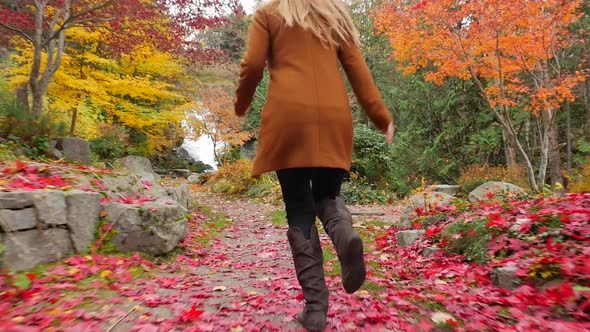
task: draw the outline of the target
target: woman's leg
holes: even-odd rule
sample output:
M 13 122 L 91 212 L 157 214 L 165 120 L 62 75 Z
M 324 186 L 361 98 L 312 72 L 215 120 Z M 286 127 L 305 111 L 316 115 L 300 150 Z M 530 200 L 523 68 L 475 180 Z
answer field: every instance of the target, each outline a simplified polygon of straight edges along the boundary
M 313 197 L 310 184 L 311 180 L 312 172 L 311 168 L 293 168 L 291 169 L 278 170 L 277 173 L 281 187 L 283 198 L 285 205 L 289 227 L 296 227 L 302 230 L 305 238 L 309 240 L 311 227 L 315 222 L 316 215 Z
M 342 277 L 342 281 L 344 288 L 347 293 L 354 293 L 361 287 L 364 282 L 366 275 L 363 253 L 363 244 L 360 235 L 354 230 L 352 217 L 344 202 L 340 196 L 340 190 L 345 171 L 340 169 L 319 168 L 314 170 L 312 178 L 312 185 L 317 215 L 321 221 L 326 232 L 330 237 L 334 245 L 341 265 Z
M 311 177 L 311 170 L 304 168 L 298 169 L 287 169 L 277 171 L 285 203 L 289 227 L 287 234 L 293 257 L 294 266 L 296 271 L 298 281 L 304 294 L 305 304 L 303 311 L 298 314 L 297 319 L 303 327 L 311 331 L 323 331 L 326 326 L 329 293 L 325 281 L 323 266 L 323 256 L 315 221 L 316 216 L 313 197 L 310 185 Z

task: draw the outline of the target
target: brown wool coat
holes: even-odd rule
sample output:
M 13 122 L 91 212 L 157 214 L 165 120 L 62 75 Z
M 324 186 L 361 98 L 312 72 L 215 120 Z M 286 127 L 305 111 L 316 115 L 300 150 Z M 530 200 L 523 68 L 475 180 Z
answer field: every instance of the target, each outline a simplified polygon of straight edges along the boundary
M 287 168 L 308 167 L 329 167 L 350 170 L 353 142 L 353 123 L 345 84 L 339 70 L 341 64 L 363 109 L 378 129 L 385 130 L 392 119 L 383 102 L 359 48 L 352 43 L 343 46 L 339 49 L 327 48 L 313 34 L 298 27 L 287 27 L 275 9 L 265 5 L 256 11 L 249 32 L 247 51 L 242 61 L 235 109 L 236 115 L 243 116 L 251 104 L 257 86 L 268 62 L 270 77 L 268 100 L 262 111 L 257 152 L 252 176 L 257 177 L 266 172 Z

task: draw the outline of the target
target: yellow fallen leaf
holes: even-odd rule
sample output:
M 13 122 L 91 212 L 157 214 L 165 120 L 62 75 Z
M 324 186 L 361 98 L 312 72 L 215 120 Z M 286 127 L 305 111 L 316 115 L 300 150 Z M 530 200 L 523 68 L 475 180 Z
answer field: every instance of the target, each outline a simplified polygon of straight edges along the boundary
M 239 326 L 235 326 L 230 329 L 231 332 L 242 332 L 243 330 L 243 328 L 242 327 L 238 325 Z
M 223 286 L 215 286 L 213 289 L 213 291 L 223 291 L 227 290 L 227 287 Z
M 101 278 L 105 278 L 111 275 L 112 273 L 113 272 L 109 270 L 105 270 L 101 272 L 100 275 Z
M 12 318 L 13 322 L 18 323 L 20 323 L 24 321 L 26 319 L 22 316 L 16 316 L 18 317 L 14 317 L 13 320 Z
M 76 274 L 76 273 L 80 272 L 80 270 L 76 268 L 70 268 L 68 271 L 69 274 L 72 275 Z

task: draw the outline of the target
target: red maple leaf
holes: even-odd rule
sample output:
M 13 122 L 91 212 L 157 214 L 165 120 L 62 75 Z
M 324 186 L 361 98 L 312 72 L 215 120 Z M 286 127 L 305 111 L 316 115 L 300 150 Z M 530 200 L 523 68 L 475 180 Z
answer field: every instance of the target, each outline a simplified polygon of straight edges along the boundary
M 183 311 L 182 314 L 176 319 L 180 322 L 193 322 L 199 319 L 203 312 L 202 310 L 197 310 L 196 305 L 193 305 L 189 311 Z

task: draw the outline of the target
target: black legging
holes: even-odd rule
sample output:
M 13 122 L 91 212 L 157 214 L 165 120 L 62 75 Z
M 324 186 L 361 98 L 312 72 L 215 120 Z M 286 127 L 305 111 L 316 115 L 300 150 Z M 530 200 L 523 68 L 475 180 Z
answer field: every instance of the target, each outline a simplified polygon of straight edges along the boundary
M 332 168 L 321 168 L 294 168 L 279 170 L 277 172 L 286 208 L 287 216 L 288 226 L 301 228 L 307 240 L 310 238 L 310 230 L 315 221 L 316 215 L 315 204 L 326 197 L 333 198 L 340 195 L 341 186 L 346 171 L 342 169 Z

